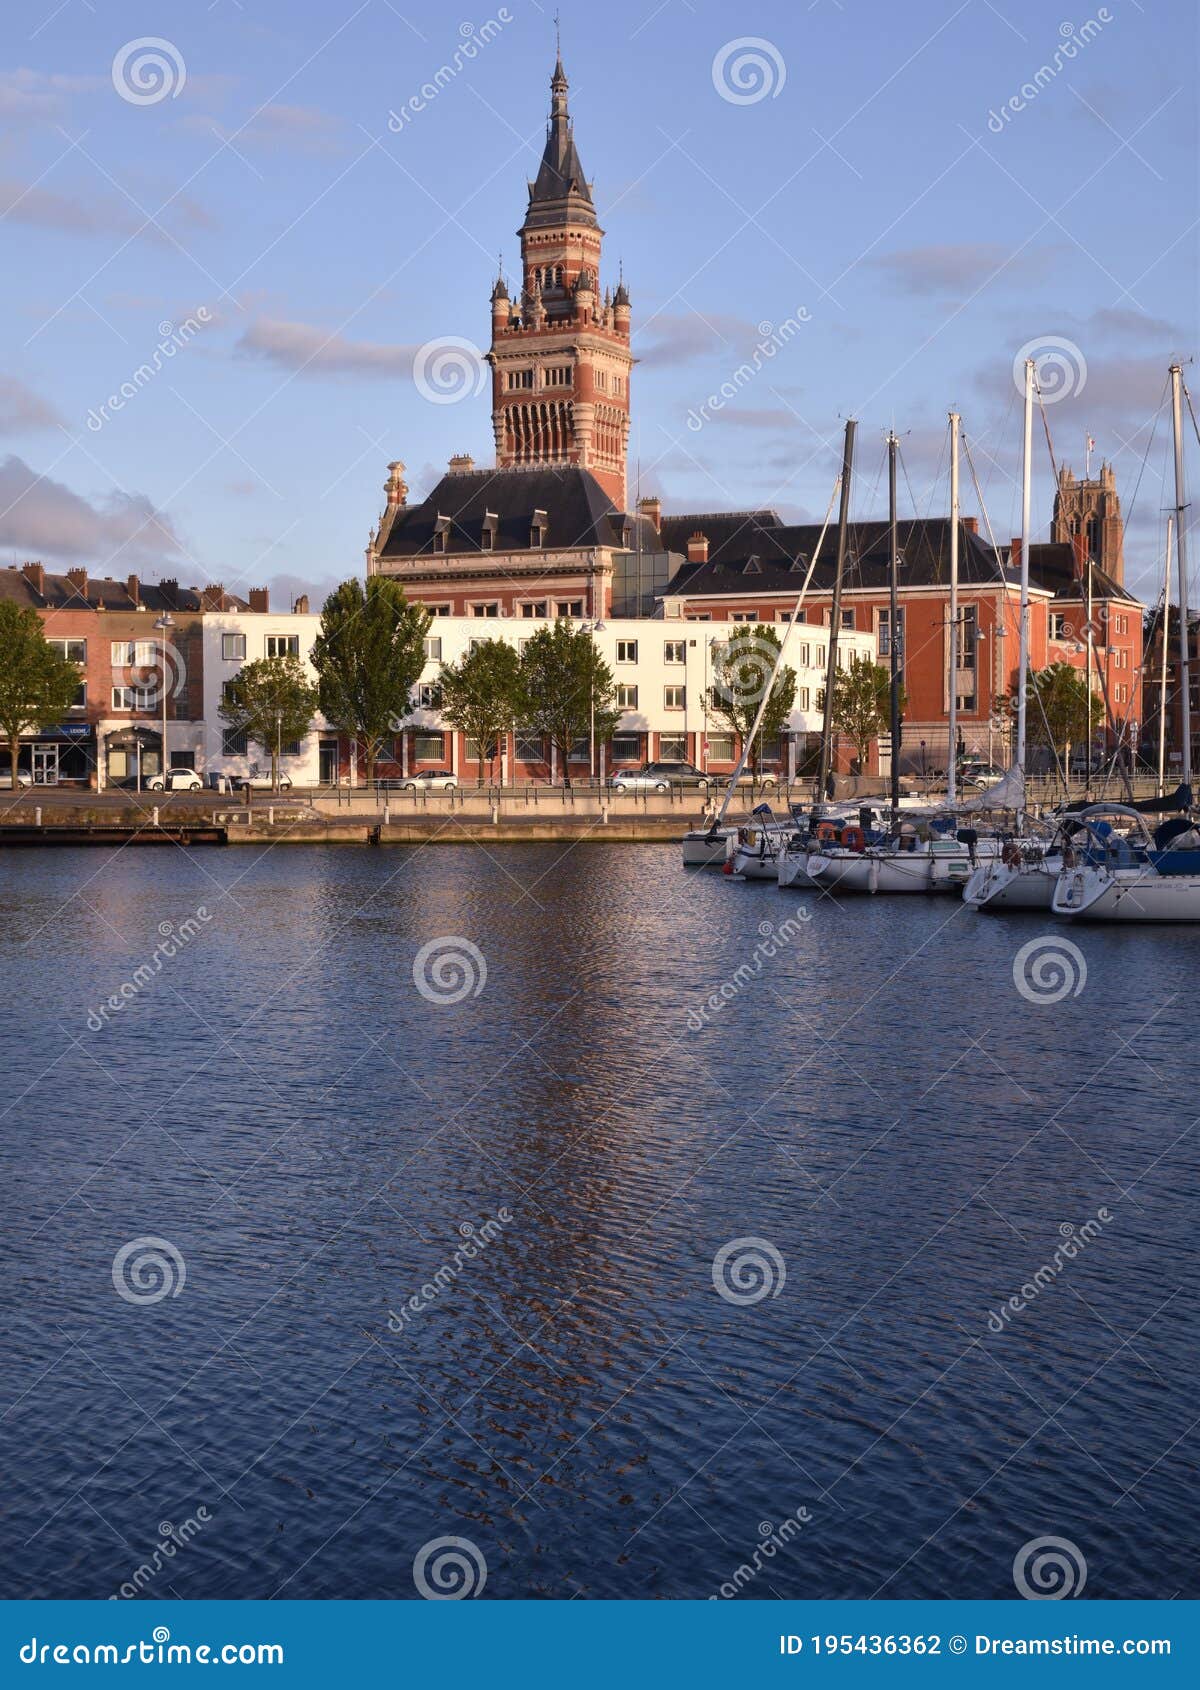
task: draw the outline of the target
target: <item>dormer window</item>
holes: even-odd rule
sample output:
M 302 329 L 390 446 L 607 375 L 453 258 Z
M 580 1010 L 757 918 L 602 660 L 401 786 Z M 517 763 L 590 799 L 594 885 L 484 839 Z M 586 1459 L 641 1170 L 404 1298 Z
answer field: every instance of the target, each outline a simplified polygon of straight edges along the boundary
M 433 549 L 435 553 L 443 554 L 447 551 L 448 537 L 450 526 L 450 518 L 439 515 L 436 519 L 433 541 Z
M 548 527 L 548 519 L 546 511 L 542 509 L 536 509 L 533 514 L 531 528 L 530 547 L 539 548 L 544 546 Z
M 798 554 L 791 564 L 790 568 L 792 572 L 804 572 L 808 566 L 808 558 L 807 554 Z
M 761 574 L 761 566 L 760 561 L 757 555 L 752 555 L 747 561 L 745 568 L 745 574 Z
M 481 538 L 481 549 L 485 551 L 492 551 L 495 546 L 498 527 L 498 514 L 487 511 L 483 520 Z

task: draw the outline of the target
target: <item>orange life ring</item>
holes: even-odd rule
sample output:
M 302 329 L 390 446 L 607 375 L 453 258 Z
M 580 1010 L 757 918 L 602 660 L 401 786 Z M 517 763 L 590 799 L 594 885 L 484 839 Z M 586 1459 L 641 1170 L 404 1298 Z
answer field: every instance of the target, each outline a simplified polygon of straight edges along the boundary
M 844 848 L 858 852 L 864 851 L 867 843 L 865 832 L 860 826 L 852 825 L 843 829 L 841 837 L 841 843 Z
M 819 841 L 832 842 L 837 842 L 839 838 L 839 830 L 834 823 L 827 821 L 818 822 L 816 837 Z

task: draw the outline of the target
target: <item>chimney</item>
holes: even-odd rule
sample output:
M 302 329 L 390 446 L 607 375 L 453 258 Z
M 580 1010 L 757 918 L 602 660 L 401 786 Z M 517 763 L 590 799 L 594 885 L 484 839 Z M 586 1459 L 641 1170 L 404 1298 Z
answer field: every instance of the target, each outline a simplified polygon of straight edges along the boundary
M 248 601 L 250 612 L 265 614 L 269 612 L 269 588 L 251 588 L 248 592 Z
M 660 531 L 661 523 L 661 499 L 656 496 L 647 496 L 638 500 L 638 513 L 650 517 L 656 532 Z
M 85 566 L 69 569 L 66 573 L 66 578 L 76 589 L 80 595 L 86 600 L 88 591 L 88 572 Z
M 225 595 L 223 585 L 218 583 L 206 586 L 200 590 L 201 609 L 205 611 L 219 611 L 225 608 L 224 603 Z
M 973 535 L 978 535 L 979 531 L 979 520 L 977 516 L 966 516 L 961 519 L 964 527 L 967 532 Z
M 164 606 L 169 609 L 177 609 L 179 605 L 179 591 L 177 578 L 165 578 L 160 581 L 159 590 Z
M 687 559 L 689 563 L 704 563 L 708 561 L 709 549 L 708 537 L 702 531 L 697 531 L 690 536 L 687 543 Z
M 43 564 L 39 562 L 26 562 L 22 567 L 22 573 L 32 586 L 39 597 L 45 598 L 45 573 Z
M 135 607 L 140 607 L 140 584 L 138 576 L 132 574 L 128 576 L 126 585 L 127 593 Z
M 452 456 L 449 460 L 448 469 L 450 474 L 467 474 L 472 472 L 474 468 L 474 459 L 468 454 L 459 453 Z
M 1019 572 L 1021 567 L 1023 542 L 1019 536 L 1010 540 L 1010 567 L 1015 571 Z
M 293 608 L 293 614 L 305 615 L 309 614 L 309 598 L 307 594 L 301 594 L 296 599 Z
M 406 506 L 408 488 L 403 478 L 405 467 L 403 462 L 396 460 L 388 464 L 389 476 L 384 486 L 388 509 Z

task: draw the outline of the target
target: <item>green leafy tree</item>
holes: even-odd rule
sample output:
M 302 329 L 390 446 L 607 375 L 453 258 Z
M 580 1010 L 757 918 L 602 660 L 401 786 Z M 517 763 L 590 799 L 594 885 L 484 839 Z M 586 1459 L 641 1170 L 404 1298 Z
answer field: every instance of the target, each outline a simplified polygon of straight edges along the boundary
M 845 734 L 853 746 L 861 770 L 865 768 L 871 742 L 890 731 L 890 670 L 866 656 L 853 655 L 846 667 L 836 673 L 830 721 L 835 733 Z M 818 692 L 816 705 L 819 712 L 825 709 L 825 691 L 823 687 Z M 906 698 L 902 687 L 899 694 L 900 711 L 904 711 Z
M 57 724 L 70 708 L 78 692 L 81 677 L 79 667 L 59 656 L 45 638 L 42 622 L 35 609 L 0 601 L 0 729 L 8 740 L 12 785 L 16 791 L 20 735 Z
M 233 731 L 244 734 L 270 754 L 272 790 L 278 790 L 279 756 L 282 746 L 305 738 L 318 706 L 318 694 L 299 656 L 289 654 L 246 663 L 235 679 L 228 682 L 218 712 Z
M 796 674 L 790 667 L 781 667 L 772 684 L 771 675 L 781 650 L 779 637 L 769 625 L 748 625 L 713 650 L 712 680 L 704 699 L 708 713 L 746 745 L 749 741 L 759 708 L 769 685 L 770 689 L 758 734 L 750 745 L 751 777 L 758 778 L 761 742 L 777 740 L 790 718 L 795 698 Z
M 1070 769 L 1071 748 L 1088 738 L 1089 719 L 1094 727 L 1104 721 L 1103 697 L 1093 692 L 1089 711 L 1089 689 L 1085 672 L 1065 662 L 1059 662 L 1028 674 L 1026 696 L 1026 727 L 1028 743 L 1032 746 L 1043 746 L 1053 754 L 1061 748 L 1064 769 Z M 1015 715 L 1018 694 L 1014 691 L 1011 705 Z
M 453 665 L 442 666 L 435 702 L 446 722 L 478 743 L 480 755 L 478 785 L 484 784 L 484 761 L 494 763 L 502 739 L 514 722 L 521 703 L 520 660 L 513 646 L 501 639 L 484 639 Z
M 576 742 L 594 732 L 596 744 L 610 740 L 622 713 L 615 707 L 615 690 L 612 672 L 599 653 L 589 633 L 574 628 L 568 617 L 542 627 L 530 638 L 520 659 L 518 717 L 528 732 L 548 738 L 557 750 L 565 787 L 570 788 L 569 753 Z
M 320 709 L 329 722 L 363 746 L 368 783 L 373 780 L 382 745 L 400 726 L 410 711 L 410 695 L 425 666 L 424 642 L 431 620 L 428 610 L 408 603 L 400 583 L 386 576 L 369 576 L 365 586 L 355 578 L 342 583 L 324 602 L 320 631 L 310 657 L 317 672 Z

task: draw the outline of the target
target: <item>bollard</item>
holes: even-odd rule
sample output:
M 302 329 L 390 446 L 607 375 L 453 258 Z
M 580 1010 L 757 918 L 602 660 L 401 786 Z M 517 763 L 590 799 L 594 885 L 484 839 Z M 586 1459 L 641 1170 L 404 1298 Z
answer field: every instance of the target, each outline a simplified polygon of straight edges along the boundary
M 159 825 L 159 808 L 156 804 L 152 809 L 152 826 L 157 828 Z
M 35 808 L 35 826 L 42 827 L 42 809 L 40 805 Z
M 607 825 L 609 818 L 609 811 L 607 799 L 601 799 L 601 820 L 603 825 Z
M 390 807 L 389 802 L 385 799 L 383 811 L 383 823 L 386 827 L 390 822 Z
M 491 820 L 493 825 L 498 825 L 499 819 L 499 804 L 493 801 L 491 807 Z
M 268 825 L 273 827 L 274 823 L 274 806 L 268 806 Z

